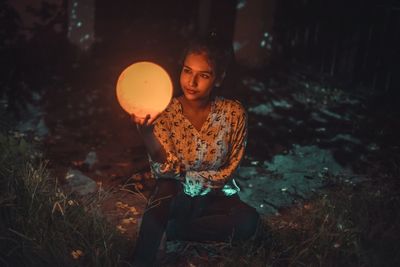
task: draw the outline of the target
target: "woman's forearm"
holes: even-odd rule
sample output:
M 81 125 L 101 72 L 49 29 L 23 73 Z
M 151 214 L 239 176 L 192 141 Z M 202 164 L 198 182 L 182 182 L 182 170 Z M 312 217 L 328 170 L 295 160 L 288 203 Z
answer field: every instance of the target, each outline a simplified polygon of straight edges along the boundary
M 147 152 L 153 161 L 158 162 L 162 164 L 166 162 L 166 154 L 165 150 L 158 140 L 154 134 L 154 122 L 160 114 L 152 117 L 148 114 L 145 118 L 137 117 L 133 114 L 131 114 L 131 119 L 136 125 L 138 131 L 144 142 Z
M 165 150 L 153 133 L 153 129 L 148 129 L 144 130 L 139 130 L 140 133 L 143 139 L 147 152 L 150 156 L 153 161 L 160 163 L 165 163 L 166 161 L 166 154 Z

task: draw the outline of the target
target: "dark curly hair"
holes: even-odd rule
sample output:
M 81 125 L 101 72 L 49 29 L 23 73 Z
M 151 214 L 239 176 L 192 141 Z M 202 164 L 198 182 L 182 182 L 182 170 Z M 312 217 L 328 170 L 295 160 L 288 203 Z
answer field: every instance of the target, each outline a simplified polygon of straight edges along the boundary
M 206 55 L 210 65 L 215 69 L 216 77 L 217 81 L 222 78 L 226 72 L 232 60 L 233 56 L 233 50 L 231 42 L 226 39 L 219 37 L 215 32 L 211 32 L 211 33 L 204 37 L 196 37 L 190 40 L 183 54 L 181 61 L 182 65 L 187 55 L 194 53 L 195 54 L 204 54 Z

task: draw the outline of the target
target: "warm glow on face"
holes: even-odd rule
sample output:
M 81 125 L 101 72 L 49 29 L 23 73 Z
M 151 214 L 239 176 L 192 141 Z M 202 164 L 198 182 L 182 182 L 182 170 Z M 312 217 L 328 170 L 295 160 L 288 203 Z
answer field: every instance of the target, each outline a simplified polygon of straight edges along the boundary
M 204 99 L 208 99 L 211 91 L 213 89 L 215 82 L 215 71 L 213 67 L 209 64 L 208 56 L 203 53 L 191 53 L 186 56 L 181 73 L 180 78 L 180 84 L 185 97 L 188 100 L 194 101 Z
M 172 97 L 173 91 L 171 79 L 166 71 L 158 65 L 150 62 L 138 62 L 127 67 L 121 74 L 118 79 L 116 91 L 118 101 L 124 110 L 130 114 L 134 114 L 138 117 L 145 117 L 148 113 L 152 117 L 161 112 L 167 107 Z

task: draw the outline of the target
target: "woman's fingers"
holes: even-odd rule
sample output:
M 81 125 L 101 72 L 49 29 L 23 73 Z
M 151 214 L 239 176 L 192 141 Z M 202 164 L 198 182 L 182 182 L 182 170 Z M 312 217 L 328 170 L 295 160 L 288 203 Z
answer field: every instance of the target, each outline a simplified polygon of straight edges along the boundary
M 131 116 L 133 119 L 134 123 L 135 123 L 138 130 L 141 134 L 152 132 L 153 125 L 152 124 L 153 121 L 150 115 L 148 114 L 144 117 L 138 117 L 133 114 L 131 114 Z
M 133 123 L 143 126 L 141 125 L 146 125 L 146 118 L 139 117 L 132 113 L 131 115 L 130 113 L 130 115 L 132 122 L 135 122 Z
M 144 133 L 145 132 L 152 131 L 153 125 L 153 123 L 157 118 L 159 114 L 155 114 L 157 115 L 153 117 L 149 114 L 148 114 L 144 117 L 139 117 L 134 115 L 136 114 L 130 114 L 131 118 L 131 119 L 136 125 L 139 131 L 140 132 Z
M 130 114 L 131 121 L 135 123 L 136 123 L 136 118 L 135 114 L 131 113 L 133 114 Z
M 143 125 L 148 126 L 150 125 L 149 121 L 151 117 L 150 114 L 147 114 L 143 120 Z
M 151 126 L 153 123 L 157 118 L 159 114 L 156 114 L 158 115 L 152 117 L 150 114 L 147 114 L 145 118 L 143 118 L 143 120 L 141 122 L 142 125 L 145 126 Z
M 149 124 L 153 124 L 154 121 L 158 118 L 161 113 L 158 113 L 156 114 L 152 117 L 150 118 L 148 122 Z

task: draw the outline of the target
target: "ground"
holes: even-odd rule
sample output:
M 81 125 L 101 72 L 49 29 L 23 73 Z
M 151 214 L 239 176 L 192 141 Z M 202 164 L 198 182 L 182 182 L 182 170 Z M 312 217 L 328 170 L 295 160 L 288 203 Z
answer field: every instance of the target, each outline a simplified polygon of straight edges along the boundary
M 393 112 L 377 104 L 373 96 L 360 88 L 342 88 L 309 76 L 303 71 L 291 71 L 284 74 L 266 74 L 239 69 L 235 90 L 228 93 L 241 101 L 247 109 L 249 118 L 249 135 L 247 151 L 237 175 L 241 198 L 254 207 L 265 217 L 276 218 L 287 208 L 304 204 L 318 192 L 323 192 L 338 181 L 356 186 L 360 182 L 373 178 L 374 174 L 394 165 L 389 155 L 399 155 L 399 120 Z M 128 239 L 134 240 L 146 202 L 155 182 L 150 177 L 146 153 L 142 142 L 130 118 L 119 106 L 115 96 L 116 66 L 104 67 L 100 62 L 90 67 L 98 70 L 90 78 L 84 79 L 88 65 L 76 63 L 71 74 L 71 80 L 55 75 L 49 85 L 34 97 L 31 108 L 19 125 L 20 132 L 27 132 L 41 144 L 53 175 L 59 179 L 66 188 L 82 195 L 98 191 L 107 192 L 102 208 L 109 221 Z M 170 259 L 179 251 L 188 255 L 195 261 L 208 261 L 213 249 L 205 250 L 194 244 L 176 244 L 169 242 Z M 107 76 L 108 70 L 111 75 L 96 83 L 96 75 Z

